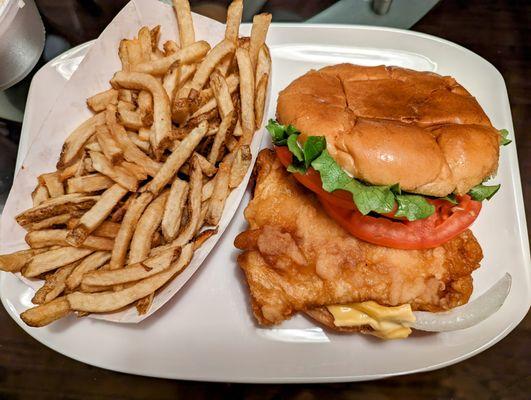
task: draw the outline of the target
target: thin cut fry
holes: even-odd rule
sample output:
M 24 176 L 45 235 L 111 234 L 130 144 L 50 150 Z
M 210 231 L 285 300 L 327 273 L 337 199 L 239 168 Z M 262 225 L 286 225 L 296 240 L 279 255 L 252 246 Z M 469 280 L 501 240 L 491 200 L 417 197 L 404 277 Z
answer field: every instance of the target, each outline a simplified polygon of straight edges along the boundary
M 120 226 L 120 224 L 110 221 L 103 221 L 92 233 L 96 236 L 114 239 L 118 233 Z
M 107 217 L 118 202 L 129 192 L 119 184 L 115 184 L 105 191 L 95 205 L 81 217 L 76 227 L 72 229 L 67 238 L 68 243 L 77 246 L 81 245 L 90 233 L 94 231 Z
M 203 58 L 207 54 L 210 49 L 210 45 L 205 41 L 198 41 L 186 47 L 185 47 L 170 55 L 156 60 L 152 60 L 148 62 L 142 63 L 132 66 L 132 71 L 137 72 L 145 73 L 153 75 L 164 75 L 177 60 L 181 65 L 186 64 L 191 64 L 196 62 Z
M 75 262 L 70 264 L 62 267 L 58 269 L 52 273 L 46 276 L 45 282 L 43 286 L 37 291 L 31 301 L 35 304 L 42 304 L 47 303 L 53 300 L 63 293 L 65 286 L 65 282 L 68 277 L 79 262 L 80 261 Z
M 240 89 L 241 111 L 241 121 L 243 133 L 243 144 L 250 144 L 253 135 L 255 130 L 254 101 L 254 75 L 249 54 L 246 49 L 241 48 L 236 49 L 236 56 L 238 64 L 240 76 Z
M 255 74 L 255 83 L 259 84 L 258 83 L 262 77 L 262 76 L 267 74 L 269 77 L 271 74 L 271 58 L 269 50 L 265 43 L 260 50 L 258 56 Z
M 133 111 L 122 108 L 123 109 L 118 109 L 118 118 L 121 125 L 128 129 L 137 130 L 141 129 L 145 125 L 151 125 L 152 121 L 148 124 L 149 121 L 146 121 L 146 124 L 144 122 L 140 113 L 136 111 Z
M 234 0 L 229 6 L 227 10 L 227 17 L 225 33 L 225 38 L 231 41 L 236 42 L 238 38 L 239 32 L 239 27 L 241 22 L 243 10 L 243 0 Z
M 227 10 L 227 14 L 225 35 L 225 39 L 230 41 L 236 44 L 238 39 L 240 23 L 242 18 L 243 8 L 243 0 L 234 0 L 229 6 Z M 232 54 L 225 57 L 219 64 L 217 68 L 223 76 L 225 76 L 231 64 L 233 58 Z
M 227 82 L 223 76 L 217 72 L 213 72 L 210 78 L 210 85 L 213 91 L 214 96 L 216 100 L 217 105 L 219 109 L 221 118 L 224 118 L 230 114 L 234 111 L 234 106 L 232 102 L 231 95 Z
M 144 210 L 154 197 L 151 193 L 145 192 L 133 200 L 129 206 L 125 214 L 119 231 L 116 237 L 110 263 L 110 269 L 118 269 L 124 267 L 126 254 L 136 225 Z
M 144 26 L 139 30 L 138 35 L 138 40 L 140 45 L 142 62 L 143 61 L 149 61 L 151 57 L 152 48 L 151 43 L 151 36 L 150 31 L 148 27 Z
M 161 287 L 175 275 L 184 269 L 189 263 L 193 254 L 193 245 L 190 244 L 184 247 L 178 260 L 172 264 L 169 268 L 155 275 L 142 280 L 135 284 L 120 291 L 105 293 L 95 293 L 91 294 L 85 293 L 75 292 L 68 295 L 67 299 L 72 309 L 80 311 L 93 312 L 108 312 L 117 310 L 130 304 L 154 292 Z
M 188 0 L 173 0 L 173 8 L 176 14 L 179 31 L 179 38 L 181 47 L 185 47 L 190 45 L 195 42 L 195 35 L 192 16 L 191 14 L 190 5 Z
M 92 96 L 87 99 L 87 104 L 90 109 L 95 112 L 99 112 L 104 111 L 109 104 L 117 104 L 118 100 L 118 91 L 112 88 L 105 91 L 96 94 Z
M 95 137 L 96 136 L 97 141 L 101 148 L 103 153 L 112 164 L 118 163 L 123 157 L 123 152 L 116 142 L 110 134 L 109 129 L 105 125 L 97 126 Z
M 106 122 L 114 138 L 122 148 L 124 153 L 124 157 L 127 161 L 132 162 L 144 168 L 147 174 L 154 177 L 162 165 L 148 156 L 141 150 L 129 139 L 123 126 L 119 125 L 116 121 L 115 109 L 109 108 L 106 112 Z
M 39 230 L 48 228 L 59 225 L 65 225 L 73 216 L 77 216 L 79 212 L 72 212 L 74 213 L 69 213 L 50 217 L 38 222 L 23 227 L 29 231 Z
M 72 177 L 77 175 L 82 165 L 83 159 L 83 157 L 80 157 L 76 162 L 67 167 L 62 170 L 58 170 L 60 182 L 63 182 Z
M 129 71 L 131 66 L 129 60 L 129 58 L 127 48 L 127 41 L 125 38 L 120 41 L 118 53 L 122 66 L 122 70 L 127 71 Z
M 228 40 L 224 40 L 217 44 L 207 55 L 198 68 L 192 80 L 190 90 L 201 90 L 207 81 L 212 72 L 218 63 L 226 56 L 234 52 L 235 48 L 235 43 Z
M 85 210 L 91 208 L 96 203 L 100 196 L 83 196 L 85 195 L 75 194 L 69 194 L 51 199 L 48 200 L 35 207 L 33 207 L 23 212 L 15 217 L 20 226 L 24 226 L 32 223 L 41 221 L 47 218 L 58 215 L 80 210 Z
M 29 246 L 36 249 L 53 246 L 68 246 L 67 238 L 68 230 L 66 229 L 47 229 L 43 230 L 39 230 L 30 232 L 26 235 L 25 239 Z M 97 250 L 112 250 L 113 244 L 113 240 L 107 238 L 92 236 L 88 236 L 81 245 L 81 247 L 94 249 Z
M 202 121 L 197 128 L 193 129 L 190 133 L 180 144 L 167 159 L 157 174 L 142 190 L 145 190 L 152 193 L 153 195 L 157 195 L 165 185 L 169 183 L 180 168 L 190 156 L 194 150 L 206 133 L 208 128 L 208 122 Z
M 218 230 L 217 228 L 213 229 L 207 229 L 201 232 L 195 237 L 193 242 L 194 244 L 194 251 L 198 249 L 200 247 L 211 237 L 216 234 L 217 234 Z
M 35 207 L 41 204 L 46 200 L 50 198 L 50 196 L 46 187 L 44 184 L 39 184 L 36 188 L 32 193 L 33 206 Z
M 171 113 L 169 99 L 161 83 L 155 78 L 149 74 L 132 72 L 128 73 L 124 72 L 116 72 L 110 84 L 131 89 L 146 90 L 152 93 L 153 99 L 153 127 L 154 135 L 150 136 L 153 139 L 152 146 L 155 150 L 162 146 L 169 136 L 171 129 Z
M 67 182 L 67 193 L 87 193 L 94 192 L 106 189 L 110 187 L 114 184 L 114 181 L 108 177 L 99 173 L 94 173 L 96 174 L 92 174 L 76 177 L 70 178 Z
M 215 180 L 213 191 L 209 202 L 209 206 L 206 218 L 207 223 L 214 226 L 218 224 L 221 217 L 226 199 L 229 193 L 229 184 L 231 163 L 226 161 L 225 161 L 220 164 Z
M 172 183 L 168 199 L 167 199 L 163 216 L 161 223 L 161 230 L 166 241 L 172 241 L 176 237 L 180 227 L 182 217 L 182 213 L 186 202 L 188 191 L 188 183 L 177 178 Z
M 73 162 L 85 143 L 93 134 L 97 126 L 105 123 L 105 113 L 98 113 L 84 122 L 79 126 L 68 136 L 63 145 L 58 163 L 56 168 L 61 169 L 69 165 Z
M 57 172 L 44 174 L 39 176 L 39 181 L 46 186 L 46 187 L 51 198 L 59 197 L 64 195 L 64 188 L 58 170 Z
M 27 265 L 23 273 L 24 276 L 30 278 L 35 277 L 41 274 L 58 268 L 76 261 L 92 253 L 92 249 L 69 247 L 61 247 L 59 248 L 35 255 Z
M 253 17 L 253 22 L 251 32 L 251 36 L 249 48 L 249 52 L 254 71 L 257 63 L 258 55 L 260 50 L 264 44 L 271 21 L 272 16 L 268 13 L 261 13 L 263 14 L 258 14 Z
M 138 134 L 130 131 L 128 131 L 127 134 L 128 137 L 131 141 L 135 145 L 139 148 L 145 153 L 149 153 L 150 149 L 150 145 L 149 141 L 145 141 L 140 139 Z
M 217 102 L 215 98 L 212 98 L 195 111 L 192 116 L 193 118 L 212 110 L 217 106 Z M 239 83 L 239 76 L 231 74 L 226 79 L 229 90 L 231 94 L 235 92 L 238 87 Z
M 153 52 L 158 49 L 158 47 L 160 36 L 160 25 L 157 25 L 150 30 L 151 42 L 152 52 Z
M 8 272 L 19 272 L 32 258 L 36 254 L 35 250 L 30 249 L 8 254 L 0 255 L 0 270 Z
M 190 217 L 186 225 L 180 234 L 172 243 L 173 245 L 182 246 L 189 242 L 192 239 L 199 228 L 199 224 L 201 209 L 201 200 L 203 180 L 203 175 L 200 164 L 195 154 L 192 158 L 192 169 L 189 182 L 190 188 L 188 202 L 188 208 L 190 215 Z
M 167 40 L 163 45 L 163 47 L 165 55 L 169 55 L 174 53 L 180 49 L 180 47 L 175 41 L 171 40 Z
M 51 302 L 31 308 L 25 311 L 20 315 L 22 320 L 29 326 L 34 327 L 40 327 L 45 326 L 69 314 L 71 310 L 68 302 L 65 297 L 59 297 Z
M 216 163 L 220 154 L 220 151 L 226 139 L 228 131 L 232 125 L 233 113 L 232 111 L 222 119 L 219 129 L 217 133 L 214 138 L 214 141 L 212 145 L 211 150 L 208 156 L 208 161 L 213 164 Z
M 112 286 L 140 280 L 154 275 L 168 268 L 173 261 L 180 255 L 180 248 L 168 250 L 157 255 L 148 258 L 141 262 L 135 263 L 118 270 L 100 270 L 94 271 L 83 276 L 82 283 L 93 286 Z
M 92 164 L 95 170 L 107 176 L 114 181 L 118 183 L 128 190 L 135 192 L 138 188 L 138 181 L 136 177 L 125 170 L 116 167 L 112 165 L 109 161 L 102 153 L 94 152 L 89 152 L 90 157 L 92 161 Z
M 267 74 L 261 76 L 261 78 L 257 85 L 256 89 L 255 102 L 254 106 L 255 106 L 255 125 L 258 129 L 262 125 L 264 112 L 265 108 L 265 104 L 267 92 L 268 76 Z
M 203 172 L 206 176 L 210 177 L 214 175 L 217 171 L 217 169 L 214 164 L 209 162 L 205 157 L 198 153 L 193 153 L 197 155 L 196 156 Z
M 131 264 L 142 261 L 148 257 L 153 235 L 160 225 L 164 211 L 165 205 L 170 191 L 165 191 L 152 201 L 147 207 L 135 227 L 135 231 L 132 238 L 129 253 L 129 259 L 128 263 Z
M 252 160 L 251 152 L 249 146 L 245 145 L 239 147 L 237 151 L 233 160 L 231 169 L 230 173 L 230 177 L 229 186 L 231 189 L 237 187 L 241 183 L 249 168 Z
M 179 73 L 180 69 L 178 64 L 172 66 L 164 76 L 162 84 L 171 103 L 173 101 L 178 84 L 179 80 Z
M 211 196 L 213 191 L 215 181 L 215 177 L 212 179 L 211 179 L 203 185 L 201 201 L 204 202 L 210 199 Z
M 70 290 L 73 290 L 79 286 L 86 273 L 93 271 L 97 269 L 109 261 L 110 257 L 110 252 L 106 251 L 97 251 L 83 259 L 74 269 L 68 277 L 65 282 L 66 287 Z

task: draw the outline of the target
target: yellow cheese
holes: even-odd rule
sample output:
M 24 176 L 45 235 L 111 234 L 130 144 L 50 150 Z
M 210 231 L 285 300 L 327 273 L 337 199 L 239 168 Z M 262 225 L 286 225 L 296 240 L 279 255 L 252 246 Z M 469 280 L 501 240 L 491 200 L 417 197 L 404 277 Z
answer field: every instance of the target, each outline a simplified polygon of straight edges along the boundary
M 339 327 L 347 327 L 370 326 L 373 330 L 367 332 L 383 339 L 395 339 L 408 337 L 411 332 L 410 324 L 415 322 L 415 317 L 409 304 L 393 307 L 382 306 L 372 300 L 367 302 L 328 306 L 327 308 L 334 318 L 334 324 Z

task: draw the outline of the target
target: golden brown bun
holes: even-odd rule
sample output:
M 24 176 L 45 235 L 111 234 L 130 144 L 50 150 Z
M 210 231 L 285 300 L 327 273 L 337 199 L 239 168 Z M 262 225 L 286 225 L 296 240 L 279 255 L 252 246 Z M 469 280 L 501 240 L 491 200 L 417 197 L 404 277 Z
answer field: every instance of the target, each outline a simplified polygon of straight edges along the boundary
M 294 81 L 278 95 L 277 116 L 280 123 L 293 125 L 300 131 L 302 142 L 309 136 L 326 136 L 328 151 L 344 169 L 357 178 L 375 185 L 389 185 L 397 183 L 406 191 L 440 197 L 452 193 L 463 194 L 496 172 L 499 153 L 499 135 L 476 100 L 452 78 L 426 72 L 421 72 L 395 67 L 367 67 L 348 64 L 341 64 L 311 71 Z

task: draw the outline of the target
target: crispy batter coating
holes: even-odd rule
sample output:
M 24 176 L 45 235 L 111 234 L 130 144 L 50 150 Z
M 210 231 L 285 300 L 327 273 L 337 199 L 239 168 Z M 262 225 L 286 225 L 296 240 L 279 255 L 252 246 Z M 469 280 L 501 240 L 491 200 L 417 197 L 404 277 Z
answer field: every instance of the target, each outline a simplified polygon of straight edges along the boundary
M 235 246 L 245 251 L 238 257 L 239 265 L 244 271 L 249 287 L 254 315 L 260 324 L 267 325 L 279 323 L 299 311 L 310 310 L 321 306 L 373 300 L 383 305 L 393 306 L 411 302 L 413 310 L 439 311 L 446 310 L 466 303 L 472 291 L 472 271 L 479 267 L 482 251 L 473 234 L 468 230 L 440 247 L 426 250 L 401 250 L 373 245 L 359 240 L 349 234 L 327 216 L 314 196 L 294 180 L 277 159 L 272 150 L 263 150 L 258 156 L 256 168 L 256 185 L 253 199 L 245 210 L 245 216 L 250 226 L 235 239 Z

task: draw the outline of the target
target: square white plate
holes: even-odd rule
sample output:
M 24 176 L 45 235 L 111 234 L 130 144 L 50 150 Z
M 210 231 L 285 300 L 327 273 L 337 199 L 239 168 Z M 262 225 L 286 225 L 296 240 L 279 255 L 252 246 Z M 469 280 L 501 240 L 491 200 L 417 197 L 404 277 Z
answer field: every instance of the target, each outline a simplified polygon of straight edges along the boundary
M 121 325 L 96 320 L 68 318 L 44 328 L 30 328 L 21 323 L 18 313 L 31 306 L 32 291 L 12 275 L 4 273 L 0 276 L 0 291 L 3 304 L 16 322 L 32 336 L 47 346 L 67 356 L 99 367 L 135 374 L 167 378 L 241 382 L 324 382 L 366 380 L 439 368 L 470 357 L 491 346 L 509 333 L 528 312 L 531 296 L 529 249 L 515 144 L 502 148 L 497 182 L 502 182 L 502 189 L 484 208 L 473 229 L 484 250 L 485 257 L 479 270 L 474 273 L 474 299 L 507 272 L 513 276 L 513 286 L 505 303 L 496 314 L 474 327 L 456 332 L 433 334 L 415 334 L 406 340 L 385 342 L 361 335 L 338 335 L 324 331 L 300 315 L 273 329 L 261 329 L 254 322 L 249 309 L 247 291 L 243 277 L 235 261 L 237 253 L 232 244 L 235 236 L 246 227 L 242 211 L 250 198 L 248 193 L 224 236 L 199 270 L 182 290 L 155 315 L 138 325 Z M 503 78 L 493 66 L 477 55 L 457 45 L 428 35 L 394 29 L 357 26 L 273 24 L 268 37 L 273 56 L 273 80 L 270 110 L 273 118 L 277 93 L 290 82 L 310 69 L 341 62 L 369 65 L 395 65 L 453 76 L 476 97 L 497 128 L 506 128 L 514 138 L 508 98 Z M 87 50 L 86 46 L 64 55 L 43 67 L 34 77 L 27 105 L 18 160 L 26 154 L 33 133 L 42 122 L 62 87 Z

